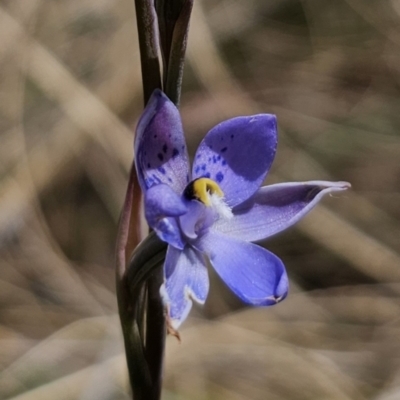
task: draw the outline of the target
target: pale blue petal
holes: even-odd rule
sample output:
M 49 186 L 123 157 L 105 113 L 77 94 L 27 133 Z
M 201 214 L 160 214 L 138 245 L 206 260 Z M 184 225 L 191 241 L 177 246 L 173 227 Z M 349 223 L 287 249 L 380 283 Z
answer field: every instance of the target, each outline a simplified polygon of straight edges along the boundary
M 186 246 L 183 251 L 178 250 L 169 246 L 164 267 L 165 279 L 160 291 L 164 303 L 168 310 L 171 324 L 174 329 L 177 329 L 186 318 L 191 308 L 193 300 L 200 304 L 204 304 L 209 290 L 209 280 L 207 270 L 203 256 L 193 248 Z
M 251 198 L 233 209 L 234 218 L 227 220 L 219 220 L 212 228 L 231 237 L 247 241 L 256 241 L 264 239 L 273 235 L 289 227 L 297 222 L 306 214 L 327 194 L 348 189 L 351 185 L 346 182 L 310 181 L 309 182 L 291 183 L 284 183 L 267 186 L 262 188 Z
M 178 223 L 176 218 L 187 212 L 187 208 L 181 197 L 174 192 L 168 185 L 161 184 L 152 187 L 145 192 L 144 200 L 145 208 L 145 216 L 149 225 L 156 232 L 160 239 L 179 249 L 183 249 L 185 243 Z
M 179 112 L 175 105 L 159 90 L 155 90 L 152 95 L 141 117 L 136 130 L 135 147 L 135 162 L 139 180 L 141 186 L 143 191 L 155 185 L 162 183 L 169 185 L 178 193 L 182 193 L 189 180 L 189 165 L 185 140 L 183 132 L 182 124 Z
M 179 222 L 183 233 L 187 238 L 194 239 L 203 234 L 214 222 L 217 217 L 216 212 L 210 207 L 205 206 L 204 204 L 196 200 L 190 200 L 185 203 L 187 207 L 188 211 L 179 218 Z
M 254 116 L 234 118 L 221 123 L 209 131 L 201 143 L 196 153 L 192 172 L 193 178 L 206 177 L 213 179 L 218 183 L 224 193 L 227 204 L 232 207 L 245 201 L 257 191 L 264 179 L 273 161 L 277 145 L 277 133 L 276 116 L 267 114 L 259 114 Z
M 257 245 L 230 238 L 224 235 L 211 231 L 199 239 L 195 243 L 196 248 L 206 254 L 209 258 L 211 263 L 221 278 L 241 300 L 248 304 L 259 306 L 273 305 L 285 298 L 288 291 L 288 278 L 282 261 L 272 253 Z

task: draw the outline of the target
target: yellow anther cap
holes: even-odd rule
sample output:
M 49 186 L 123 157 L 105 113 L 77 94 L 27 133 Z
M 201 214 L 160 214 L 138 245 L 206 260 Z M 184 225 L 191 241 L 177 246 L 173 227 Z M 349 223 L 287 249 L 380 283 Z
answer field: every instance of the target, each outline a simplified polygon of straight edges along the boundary
M 216 194 L 222 198 L 224 194 L 217 183 L 211 179 L 207 178 L 199 178 L 189 183 L 184 192 L 185 197 L 189 199 L 195 199 L 201 202 L 207 206 L 211 205 L 209 197 L 210 194 Z

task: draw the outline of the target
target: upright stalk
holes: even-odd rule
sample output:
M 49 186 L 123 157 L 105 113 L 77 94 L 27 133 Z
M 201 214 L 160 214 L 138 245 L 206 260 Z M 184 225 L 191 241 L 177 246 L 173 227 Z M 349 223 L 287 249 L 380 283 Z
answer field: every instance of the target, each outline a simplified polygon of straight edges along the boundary
M 161 396 L 163 363 L 166 333 L 165 315 L 159 290 L 163 280 L 163 265 L 167 247 L 154 233 L 150 233 L 146 239 L 134 250 L 131 257 L 132 244 L 137 238 L 134 226 L 139 217 L 138 212 L 138 203 L 140 199 L 140 190 L 133 165 L 129 181 L 128 188 L 120 223 L 117 244 L 117 260 L 116 277 L 118 304 L 125 347 L 130 382 L 134 400 L 159 400 Z M 163 90 L 176 105 L 179 103 L 189 21 L 193 0 L 135 0 L 143 87 L 144 105 L 146 105 L 153 91 L 158 88 Z M 161 53 L 163 63 L 158 59 Z

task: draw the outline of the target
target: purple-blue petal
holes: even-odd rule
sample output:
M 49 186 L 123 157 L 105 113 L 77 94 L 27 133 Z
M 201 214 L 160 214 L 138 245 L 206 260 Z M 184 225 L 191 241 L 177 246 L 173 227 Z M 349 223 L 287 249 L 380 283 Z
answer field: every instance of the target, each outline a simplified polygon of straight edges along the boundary
M 188 209 L 187 213 L 183 214 L 179 219 L 180 226 L 184 235 L 190 239 L 194 239 L 201 235 L 212 225 L 216 218 L 215 211 L 210 207 L 205 206 L 204 204 L 196 200 L 190 200 L 185 203 Z
M 179 249 L 183 249 L 185 243 L 178 223 L 177 218 L 187 212 L 187 208 L 181 197 L 174 192 L 174 190 L 167 185 L 162 184 L 152 187 L 145 192 L 144 200 L 145 208 L 145 216 L 148 223 L 162 240 Z
M 224 193 L 227 204 L 232 207 L 245 201 L 257 191 L 269 170 L 275 155 L 277 144 L 277 131 L 276 116 L 268 114 L 261 114 L 252 116 L 234 118 L 221 123 L 211 129 L 201 143 L 196 153 L 192 172 L 193 178 L 206 177 L 213 179 L 218 183 Z
M 211 263 L 221 278 L 234 293 L 243 301 L 248 304 L 260 306 L 274 305 L 286 297 L 288 290 L 288 278 L 282 261 L 275 255 L 261 247 L 254 244 L 230 238 L 224 235 L 211 231 L 197 240 L 195 246 L 209 257 Z
M 139 182 L 143 191 L 155 185 L 163 183 L 169 185 L 178 193 L 182 193 L 189 180 L 189 165 L 186 145 L 180 115 L 178 110 L 168 97 L 159 90 L 155 90 L 152 95 L 141 117 L 136 130 L 135 147 L 135 163 L 138 174 Z
M 219 220 L 212 228 L 231 237 L 247 241 L 256 241 L 264 239 L 273 235 L 289 227 L 297 222 L 306 214 L 321 200 L 323 196 L 329 193 L 345 190 L 349 188 L 350 184 L 346 182 L 310 181 L 309 182 L 291 183 L 285 183 L 272 185 L 263 187 L 251 198 L 233 209 L 234 218 L 227 220 Z
M 192 248 L 187 246 L 183 251 L 178 250 L 169 246 L 164 267 L 164 283 L 160 290 L 163 301 L 168 310 L 171 324 L 174 329 L 177 329 L 181 323 L 185 320 L 191 308 L 193 300 L 200 304 L 204 304 L 209 290 L 209 280 L 207 270 L 203 256 L 199 252 Z

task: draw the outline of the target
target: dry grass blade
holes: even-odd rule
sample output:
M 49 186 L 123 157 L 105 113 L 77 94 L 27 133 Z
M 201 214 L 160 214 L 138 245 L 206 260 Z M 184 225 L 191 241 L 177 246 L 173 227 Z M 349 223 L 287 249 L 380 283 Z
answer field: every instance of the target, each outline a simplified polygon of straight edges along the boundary
M 112 398 L 119 398 L 116 396 L 121 395 L 121 399 L 126 397 L 123 395 L 128 382 L 124 379 L 126 368 L 125 362 L 123 354 L 112 358 L 101 363 L 93 365 L 68 375 L 66 375 L 54 381 L 16 396 L 8 398 L 8 400 L 52 400 L 55 398 L 62 400 L 73 400 L 81 399 L 84 395 L 90 382 L 96 383 L 96 376 L 101 376 L 107 379 L 108 383 L 107 387 L 102 387 L 101 393 L 97 392 L 97 396 L 112 396 Z
M 61 329 L 36 345 L 0 373 L 0 392 L 2 397 L 6 398 L 38 385 L 42 385 L 46 382 L 57 380 L 78 370 L 91 366 L 95 367 L 97 362 L 103 362 L 102 358 L 109 359 L 121 352 L 121 341 L 118 323 L 116 317 L 99 317 L 80 320 Z M 38 381 L 39 377 L 48 377 L 44 380 Z
M 286 344 L 264 334 L 256 333 L 238 326 L 234 326 L 221 320 L 216 325 L 210 324 L 198 325 L 185 331 L 184 339 L 181 345 L 171 343 L 167 357 L 170 374 L 167 385 L 175 386 L 180 393 L 185 393 L 193 399 L 202 399 L 204 384 L 197 378 L 199 374 L 212 384 L 207 386 L 206 398 L 223 399 L 223 391 L 218 391 L 218 385 L 234 391 L 239 398 L 264 399 L 266 394 L 273 399 L 295 399 L 312 398 L 360 400 L 365 399 L 354 386 L 352 382 L 327 360 L 312 351 Z M 290 371 L 291 379 L 287 379 L 287 372 Z M 229 383 L 223 383 L 229 375 Z M 217 387 L 212 386 L 217 382 Z
M 8 221 L 12 223 L 21 212 L 32 200 L 36 192 L 40 193 L 53 179 L 72 157 L 80 152 L 87 144 L 87 138 L 82 136 L 82 132 L 88 134 L 91 139 L 99 142 L 106 151 L 123 162 L 124 168 L 128 170 L 132 161 L 132 152 L 131 147 L 132 133 L 100 100 L 74 78 L 68 70 L 42 46 L 34 40 L 27 37 L 21 25 L 12 17 L 0 8 L 0 24 L 8 27 L 19 34 L 15 37 L 23 37 L 24 41 L 16 41 L 15 51 L 25 52 L 27 42 L 30 55 L 30 63 L 26 71 L 35 81 L 50 96 L 57 99 L 73 124 L 67 121 L 60 121 L 54 134 L 43 143 L 33 148 L 27 156 L 28 164 L 19 164 L 13 174 L 2 184 L 2 193 L 0 197 L 0 208 L 3 212 L 0 216 L 1 226 L 5 229 L 9 226 Z M 30 170 L 35 181 L 35 187 L 30 183 Z M 114 87 L 109 87 L 107 92 L 114 93 Z M 106 88 L 102 87 L 102 94 L 107 94 Z
M 18 42 L 14 51 L 30 51 L 29 63 L 26 73 L 34 79 L 47 95 L 57 100 L 66 114 L 77 126 L 96 140 L 100 142 L 105 149 L 111 149 L 112 154 L 118 154 L 125 166 L 129 166 L 132 160 L 132 152 L 127 143 L 131 141 L 132 133 L 98 97 L 94 95 L 80 83 L 73 76 L 53 55 L 36 41 L 26 36 L 24 29 L 19 23 L 5 11 L 0 8 L 0 22 L 11 26 L 13 30 L 25 39 L 28 44 L 26 48 Z
M 313 212 L 312 218 L 306 218 L 300 222 L 299 229 L 317 242 L 328 248 L 335 253 L 348 261 L 359 270 L 381 282 L 387 283 L 392 282 L 400 282 L 400 257 L 396 252 L 388 248 L 377 240 L 372 238 L 326 208 L 320 207 Z M 323 225 L 324 229 L 320 229 Z

